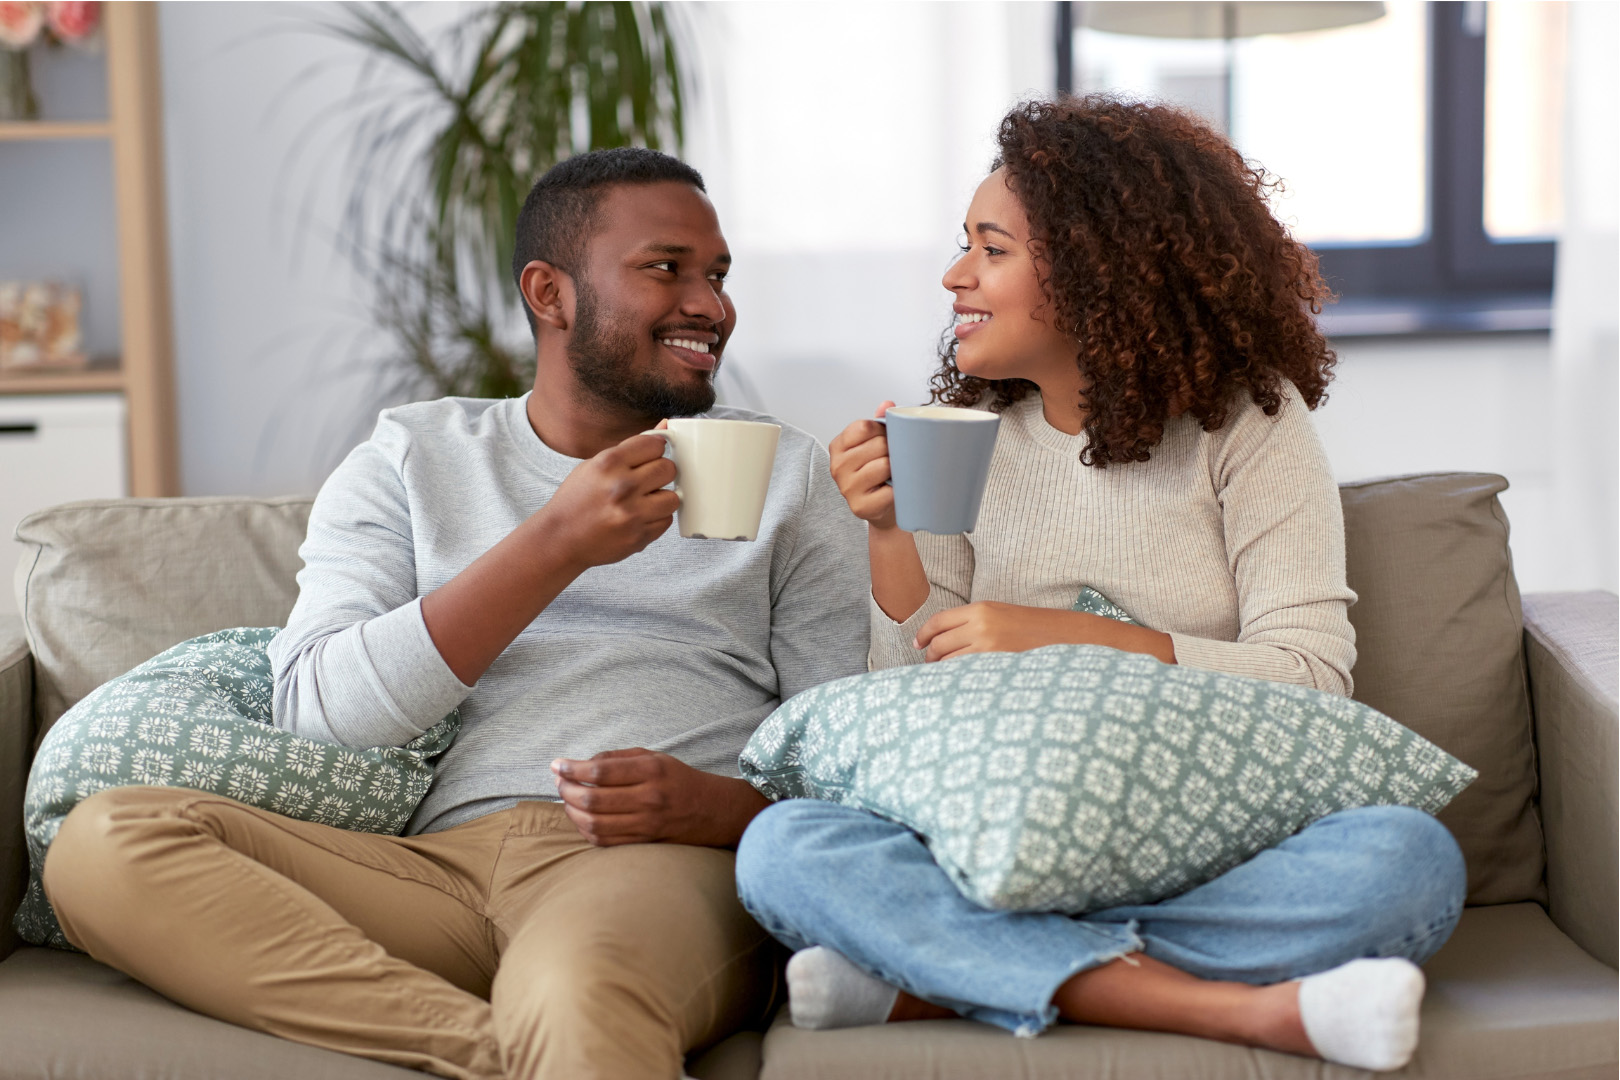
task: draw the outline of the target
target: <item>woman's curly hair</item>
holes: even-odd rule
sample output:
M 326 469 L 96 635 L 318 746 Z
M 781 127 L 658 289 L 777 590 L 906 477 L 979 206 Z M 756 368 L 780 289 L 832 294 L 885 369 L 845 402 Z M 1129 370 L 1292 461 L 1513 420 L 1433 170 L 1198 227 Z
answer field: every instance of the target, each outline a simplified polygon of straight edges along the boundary
M 1312 410 L 1325 399 L 1336 358 L 1312 318 L 1332 295 L 1319 274 L 1317 258 L 1271 215 L 1265 196 L 1280 183 L 1247 163 L 1226 139 L 1184 111 L 1097 95 L 1021 103 L 999 125 L 997 161 L 1031 222 L 1033 254 L 1056 329 L 1076 339 L 1076 363 L 1086 384 L 1085 465 L 1148 460 L 1170 417 L 1190 415 L 1208 432 L 1221 427 L 1241 388 L 1269 416 L 1282 404 L 1282 380 L 1291 381 Z M 933 401 L 956 405 L 987 404 L 998 411 L 1035 389 L 1025 379 L 987 380 L 964 374 L 955 364 L 956 338 L 949 334 L 941 349 L 941 366 L 931 380 Z

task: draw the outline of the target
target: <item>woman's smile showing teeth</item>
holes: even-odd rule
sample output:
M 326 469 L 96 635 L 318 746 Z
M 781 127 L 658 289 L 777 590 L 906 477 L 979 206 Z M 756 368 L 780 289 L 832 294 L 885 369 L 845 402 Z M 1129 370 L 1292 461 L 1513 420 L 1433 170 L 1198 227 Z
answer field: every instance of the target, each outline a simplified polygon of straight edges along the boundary
M 993 317 L 989 312 L 969 310 L 957 310 L 954 332 L 959 341 L 976 331 Z

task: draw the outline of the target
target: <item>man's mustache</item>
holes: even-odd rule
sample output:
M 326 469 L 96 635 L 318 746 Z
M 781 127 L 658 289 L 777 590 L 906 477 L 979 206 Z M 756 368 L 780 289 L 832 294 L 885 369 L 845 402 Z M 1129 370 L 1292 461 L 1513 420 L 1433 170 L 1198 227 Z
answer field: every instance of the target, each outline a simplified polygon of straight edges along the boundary
M 692 332 L 707 335 L 711 334 L 716 335 L 723 341 L 725 336 L 720 324 L 704 322 L 702 323 L 695 322 L 682 324 L 669 324 L 653 328 L 652 335 L 655 339 L 673 336 L 682 332 Z

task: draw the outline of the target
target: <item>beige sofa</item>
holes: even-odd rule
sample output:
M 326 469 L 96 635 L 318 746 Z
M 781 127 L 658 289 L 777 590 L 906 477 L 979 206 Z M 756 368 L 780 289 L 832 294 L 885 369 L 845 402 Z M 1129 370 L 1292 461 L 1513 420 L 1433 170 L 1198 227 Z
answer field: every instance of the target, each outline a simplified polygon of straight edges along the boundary
M 1483 1080 L 1531 1077 L 1612 1079 L 1616 1074 L 1616 597 L 1603 592 L 1520 597 L 1511 571 L 1499 476 L 1443 474 L 1352 484 L 1342 488 L 1360 659 L 1355 670 L 1356 694 L 1478 767 L 1482 777 L 1443 814 L 1468 856 L 1470 906 L 1451 942 L 1429 963 L 1421 1047 L 1404 1076 Z M 0 912 L 14 910 L 26 875 L 20 819 L 26 768 L 41 735 L 67 707 L 101 682 L 183 639 L 224 627 L 278 625 L 290 610 L 309 501 L 286 499 L 107 500 L 59 507 L 30 516 L 17 531 L 26 548 L 16 577 L 22 622 L 0 627 Z M 277 1040 L 191 1013 L 81 955 L 20 946 L 7 925 L 0 935 L 0 1078 L 402 1078 L 402 1070 Z M 1068 1026 L 1031 1041 L 961 1020 L 821 1032 L 800 1032 L 780 1020 L 766 1033 L 742 1033 L 693 1057 L 688 1068 L 697 1078 L 927 1078 L 1350 1077 L 1363 1073 L 1314 1061 L 1176 1036 Z

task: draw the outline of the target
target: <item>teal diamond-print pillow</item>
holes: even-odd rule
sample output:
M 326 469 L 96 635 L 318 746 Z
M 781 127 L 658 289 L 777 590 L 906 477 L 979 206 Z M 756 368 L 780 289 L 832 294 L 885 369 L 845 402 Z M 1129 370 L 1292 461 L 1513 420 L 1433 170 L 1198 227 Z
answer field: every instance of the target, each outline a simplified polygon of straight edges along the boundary
M 1404 805 L 1435 813 L 1475 778 L 1477 772 L 1388 717 L 1356 701 L 1312 689 L 1161 663 L 1152 657 L 1096 646 L 1056 645 L 1025 652 L 974 654 L 942 662 L 886 669 L 822 684 L 789 699 L 763 722 L 740 755 L 741 774 L 770 799 L 812 797 L 868 810 L 914 829 L 966 897 L 987 908 L 1084 913 L 1124 904 L 1157 902 L 1212 879 L 1333 811 L 1371 805 Z
M 295 818 L 359 831 L 400 834 L 433 780 L 433 759 L 449 747 L 460 727 L 456 712 L 405 746 L 360 749 L 310 740 L 271 726 L 272 676 L 266 650 L 276 628 L 227 629 L 182 643 L 95 689 L 59 719 L 44 738 L 31 767 L 24 803 L 24 825 L 30 862 L 30 882 L 14 923 L 19 934 L 31 943 L 70 949 L 42 890 L 41 873 L 46 853 L 66 815 L 82 800 L 105 788 L 134 785 L 194 788 Z
M 1089 585 L 1081 588 L 1077 598 L 1072 606 L 1071 610 L 1102 616 L 1131 625 L 1140 625 L 1128 613 Z

